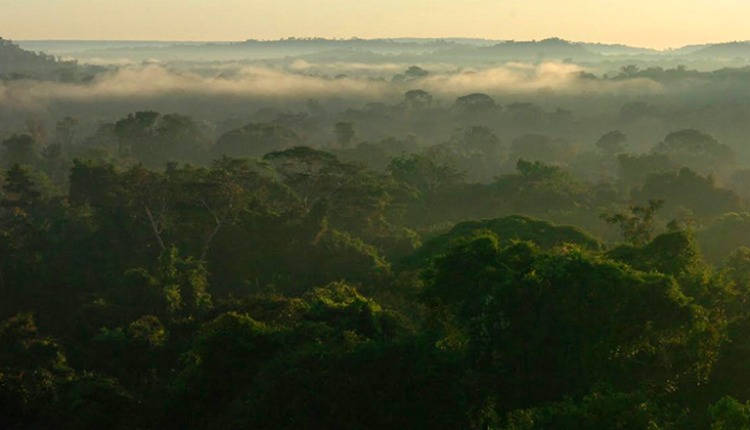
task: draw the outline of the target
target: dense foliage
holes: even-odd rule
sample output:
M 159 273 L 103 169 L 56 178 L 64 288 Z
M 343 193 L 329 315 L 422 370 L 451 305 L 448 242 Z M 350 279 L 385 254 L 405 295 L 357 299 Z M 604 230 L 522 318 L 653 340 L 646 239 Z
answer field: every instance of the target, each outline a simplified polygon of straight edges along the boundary
M 680 127 L 653 137 L 653 146 L 628 149 L 628 135 L 613 128 L 586 143 L 557 136 L 578 136 L 571 111 L 547 111 L 532 103 L 515 102 L 504 106 L 484 92 L 461 95 L 449 107 L 438 106 L 428 91 L 412 89 L 395 105 L 378 104 L 331 114 L 317 100 L 308 99 L 305 113 L 260 109 L 252 121 L 209 124 L 183 114 L 140 110 L 94 124 L 90 118 L 61 117 L 50 134 L 46 123 L 29 118 L 25 129 L 0 130 L 0 428 L 17 429 L 410 429 L 741 429 L 750 427 L 750 207 L 747 202 L 750 173 L 736 164 L 735 149 L 699 129 Z M 623 105 L 618 120 L 646 132 L 680 122 L 666 116 L 659 126 L 647 127 L 654 109 L 634 102 Z M 394 81 L 418 82 L 430 73 L 414 65 Z M 30 55 L 28 60 L 57 65 L 56 59 Z
M 333 153 L 286 144 L 258 159 L 220 157 L 209 166 L 168 163 L 164 169 L 149 169 L 140 164 L 72 159 L 67 177 L 58 172 L 67 162 L 48 163 L 31 136 L 7 140 L 0 205 L 1 241 L 0 402 L 3 428 L 506 428 L 741 428 L 749 421 L 747 384 L 750 258 L 742 237 L 731 232 L 745 224 L 745 214 L 695 214 L 712 220 L 696 235 L 684 218 L 660 228 L 662 200 L 624 208 L 617 183 L 607 195 L 555 165 L 518 160 L 516 173 L 503 175 L 488 183 L 468 182 L 451 167 L 422 154 L 394 157 L 383 172 L 340 160 Z M 670 188 L 682 181 L 699 181 L 688 187 L 727 204 L 710 206 L 717 211 L 742 210 L 740 199 L 685 167 L 674 174 L 652 174 L 633 196 L 702 198 Z M 138 113 L 118 122 L 115 128 L 134 155 L 146 157 L 168 137 L 173 118 Z M 577 227 L 561 226 L 530 217 L 545 214 L 571 219 L 588 219 L 602 231 L 620 226 L 624 242 L 606 244 Z M 237 146 L 256 132 L 285 139 L 271 129 L 245 127 L 233 137 Z M 194 147 L 201 140 L 193 134 L 161 148 L 168 160 L 172 145 Z M 494 218 L 449 225 L 474 211 Z M 166 122 L 144 135 L 138 123 Z M 705 248 L 713 267 L 702 261 L 699 244 Z

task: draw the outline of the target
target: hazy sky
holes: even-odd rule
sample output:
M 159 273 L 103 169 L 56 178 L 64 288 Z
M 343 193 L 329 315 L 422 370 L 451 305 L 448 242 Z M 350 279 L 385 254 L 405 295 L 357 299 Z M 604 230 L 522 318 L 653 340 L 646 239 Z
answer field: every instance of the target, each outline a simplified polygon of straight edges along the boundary
M 324 37 L 475 37 L 524 40 L 555 36 L 578 41 L 614 42 L 661 48 L 696 43 L 750 39 L 750 0 L 396 0 L 0 0 L 0 36 L 12 39 L 93 39 L 166 40 L 235 40 L 317 36 Z

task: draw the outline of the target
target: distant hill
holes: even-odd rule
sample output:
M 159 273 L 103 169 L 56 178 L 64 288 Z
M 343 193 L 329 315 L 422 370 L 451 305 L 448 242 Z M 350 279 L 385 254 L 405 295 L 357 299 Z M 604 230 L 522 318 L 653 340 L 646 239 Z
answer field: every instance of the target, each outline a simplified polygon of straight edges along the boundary
M 151 58 L 171 60 L 262 59 L 308 56 L 315 58 L 336 59 L 336 53 L 342 54 L 343 58 L 362 57 L 369 52 L 376 58 L 380 56 L 409 56 L 416 55 L 433 58 L 439 61 L 454 58 L 483 60 L 488 58 L 506 61 L 536 61 L 540 59 L 599 59 L 605 53 L 639 53 L 643 49 L 612 45 L 590 46 L 555 38 L 538 41 L 506 41 L 472 38 L 418 38 L 364 39 L 288 38 L 275 40 L 249 40 L 238 42 L 191 42 L 63 41 L 28 41 L 21 44 L 32 49 L 40 49 L 85 60 L 89 58 L 132 58 L 138 61 Z
M 42 53 L 37 53 L 22 49 L 11 41 L 0 37 L 0 80 L 29 78 L 36 79 L 55 79 L 65 81 L 77 81 L 90 79 L 93 75 L 102 69 L 89 67 L 83 68 L 78 65 L 76 61 L 62 61 L 53 56 Z
M 6 39 L 0 38 L 0 73 L 11 73 L 20 72 L 31 69 L 48 68 L 56 67 L 60 65 L 55 57 L 41 53 L 36 53 L 28 51 L 22 49 L 11 41 Z
M 698 58 L 715 59 L 728 60 L 736 58 L 741 58 L 750 59 L 750 42 L 742 41 L 735 42 L 708 45 L 692 52 L 686 55 L 691 57 Z
M 583 44 L 570 42 L 559 38 L 551 38 L 538 41 L 510 41 L 504 42 L 488 47 L 478 49 L 483 54 L 488 55 L 496 58 L 520 60 L 567 59 L 596 59 L 601 55 L 586 48 Z
M 299 38 L 285 39 L 268 41 L 252 40 L 232 44 L 231 46 L 236 47 L 260 49 L 279 49 L 295 51 L 305 53 L 343 49 L 350 49 L 367 50 L 381 54 L 388 53 L 393 54 L 407 52 L 428 52 L 462 43 L 441 39 L 361 39 L 357 38 L 349 39 Z
M 231 42 L 110 41 L 23 41 L 18 44 L 28 52 L 7 41 L 2 42 L 6 58 L 0 58 L 0 73 L 27 73 L 30 68 L 36 71 L 64 67 L 73 67 L 73 64 L 45 54 L 37 54 L 30 51 L 42 51 L 67 58 L 77 58 L 81 63 L 106 64 L 135 63 L 154 60 L 187 62 L 196 61 L 285 61 L 291 58 L 302 58 L 315 61 L 400 62 L 430 62 L 467 65 L 510 62 L 563 61 L 567 60 L 585 63 L 612 63 L 614 68 L 622 64 L 649 64 L 655 61 L 667 61 L 671 65 L 696 63 L 704 69 L 711 67 L 712 62 L 725 63 L 739 58 L 750 60 L 750 43 L 739 42 L 685 46 L 677 49 L 659 50 L 616 44 L 577 42 L 556 38 L 527 41 L 509 41 L 474 38 L 391 38 L 369 39 L 288 38 L 275 40 L 250 40 Z
M 693 45 L 688 45 L 674 49 L 670 49 L 666 51 L 661 51 L 661 52 L 673 55 L 684 55 L 691 54 L 704 48 L 711 45 L 709 44 L 695 44 Z
M 505 41 L 505 40 L 470 38 L 462 38 L 459 37 L 455 38 L 427 38 L 429 39 L 421 38 L 399 38 L 389 39 L 401 43 L 407 42 L 424 43 L 434 43 L 439 44 L 450 43 L 460 45 L 476 46 L 480 47 L 485 46 L 491 46 Z
M 579 44 L 589 51 L 597 54 L 614 56 L 617 55 L 651 55 L 660 54 L 663 52 L 653 49 L 636 47 L 620 44 L 583 43 Z

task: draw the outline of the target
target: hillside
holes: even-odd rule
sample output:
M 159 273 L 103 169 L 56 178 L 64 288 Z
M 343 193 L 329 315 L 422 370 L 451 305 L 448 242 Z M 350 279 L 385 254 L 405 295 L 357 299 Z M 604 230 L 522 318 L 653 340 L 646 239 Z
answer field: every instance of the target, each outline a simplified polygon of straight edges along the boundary
M 51 55 L 24 50 L 16 44 L 9 40 L 0 37 L 0 79 L 4 80 L 28 78 L 35 79 L 51 79 L 65 81 L 79 81 L 90 80 L 96 72 L 101 70 L 100 68 L 79 66 L 76 61 L 63 61 Z

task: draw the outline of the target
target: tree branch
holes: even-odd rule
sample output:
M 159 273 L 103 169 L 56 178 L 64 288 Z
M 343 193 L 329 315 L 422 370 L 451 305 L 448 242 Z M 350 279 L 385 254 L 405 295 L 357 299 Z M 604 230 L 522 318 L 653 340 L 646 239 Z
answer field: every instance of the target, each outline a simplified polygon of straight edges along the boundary
M 150 209 L 144 202 L 143 204 L 144 208 L 151 225 L 153 231 L 162 251 L 167 250 L 161 236 L 161 230 L 158 228 Z

